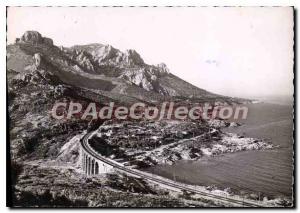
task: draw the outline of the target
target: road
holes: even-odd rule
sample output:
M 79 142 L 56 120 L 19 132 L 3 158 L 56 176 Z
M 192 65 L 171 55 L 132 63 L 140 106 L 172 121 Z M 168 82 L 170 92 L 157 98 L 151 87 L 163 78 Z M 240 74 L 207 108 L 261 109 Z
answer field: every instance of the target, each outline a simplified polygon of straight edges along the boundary
M 206 199 L 215 200 L 240 206 L 245 207 L 269 207 L 255 201 L 245 200 L 241 200 L 232 198 L 228 198 L 228 197 L 205 192 L 202 191 L 197 189 L 191 188 L 191 186 L 186 186 L 185 184 L 159 178 L 156 177 L 151 174 L 139 171 L 140 170 L 130 169 L 132 168 L 127 168 L 119 163 L 107 158 L 102 156 L 90 147 L 88 140 L 92 133 L 88 133 L 82 138 L 81 143 L 82 148 L 88 153 L 95 158 L 105 163 L 114 167 L 114 168 L 131 175 L 137 176 L 146 180 L 149 180 L 154 183 L 167 186 L 181 190 L 185 190 L 189 192 L 193 192 L 200 195 Z

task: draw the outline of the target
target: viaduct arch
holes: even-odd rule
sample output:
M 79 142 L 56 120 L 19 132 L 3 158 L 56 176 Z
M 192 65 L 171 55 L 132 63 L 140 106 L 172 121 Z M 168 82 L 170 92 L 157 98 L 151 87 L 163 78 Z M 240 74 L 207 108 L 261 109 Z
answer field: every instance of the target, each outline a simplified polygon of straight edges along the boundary
M 97 159 L 91 155 L 82 148 L 81 149 L 81 158 L 82 162 L 81 163 L 83 171 L 86 175 L 91 176 L 97 175 L 99 174 L 111 172 L 113 169 L 113 167 Z

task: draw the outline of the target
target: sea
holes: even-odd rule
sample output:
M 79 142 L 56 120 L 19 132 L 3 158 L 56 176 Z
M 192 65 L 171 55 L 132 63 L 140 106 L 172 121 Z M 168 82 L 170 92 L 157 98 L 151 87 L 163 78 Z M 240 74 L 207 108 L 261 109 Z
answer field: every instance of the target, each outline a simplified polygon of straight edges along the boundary
M 191 161 L 181 160 L 172 165 L 158 165 L 151 168 L 151 172 L 162 176 L 189 184 L 214 187 L 221 189 L 231 188 L 229 189 L 240 194 L 253 193 L 258 194 L 272 198 L 282 197 L 292 199 L 293 191 L 293 110 L 292 102 L 287 102 L 273 101 L 267 102 L 265 99 L 263 103 L 250 104 L 246 105 L 248 108 L 248 114 L 247 119 L 241 119 L 237 120 L 243 126 L 226 128 L 222 131 L 240 134 L 249 137 L 264 139 L 273 143 L 277 147 L 271 150 L 245 151 L 234 153 L 228 153 L 213 157 L 209 157 L 203 158 L 197 161 Z

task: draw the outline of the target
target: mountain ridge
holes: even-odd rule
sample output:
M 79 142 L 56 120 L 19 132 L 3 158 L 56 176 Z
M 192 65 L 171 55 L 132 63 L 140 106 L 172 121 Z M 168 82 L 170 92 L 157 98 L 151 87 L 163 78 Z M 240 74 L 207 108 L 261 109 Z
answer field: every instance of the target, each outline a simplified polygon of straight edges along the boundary
M 15 44 L 9 45 L 7 49 L 8 59 L 8 68 L 21 73 L 25 70 L 43 69 L 55 75 L 62 83 L 88 90 L 98 91 L 100 93 L 106 93 L 107 96 L 121 95 L 151 103 L 157 103 L 166 100 L 183 99 L 192 99 L 193 101 L 213 101 L 238 102 L 238 99 L 234 99 L 229 97 L 218 95 L 199 88 L 185 81 L 171 73 L 167 66 L 163 63 L 156 65 L 150 65 L 144 62 L 140 54 L 133 50 L 128 50 L 123 52 L 109 45 L 104 45 L 99 43 L 95 43 L 84 45 L 76 45 L 69 47 L 55 46 L 53 40 L 42 36 L 39 32 L 33 31 L 27 31 L 21 38 L 17 38 Z M 40 58 L 40 62 L 38 65 L 35 56 Z M 30 59 L 31 56 L 35 59 Z

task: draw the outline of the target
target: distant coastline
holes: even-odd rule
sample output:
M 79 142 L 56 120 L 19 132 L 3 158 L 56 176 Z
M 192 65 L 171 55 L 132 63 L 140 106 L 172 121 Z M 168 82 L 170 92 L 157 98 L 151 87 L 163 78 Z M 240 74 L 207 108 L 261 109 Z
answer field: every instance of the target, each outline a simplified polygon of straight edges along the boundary
M 272 96 L 258 97 L 254 97 L 250 98 L 254 101 L 252 101 L 253 104 L 266 103 L 282 105 L 286 105 L 291 106 L 293 105 L 294 100 L 292 95 L 288 96 Z

